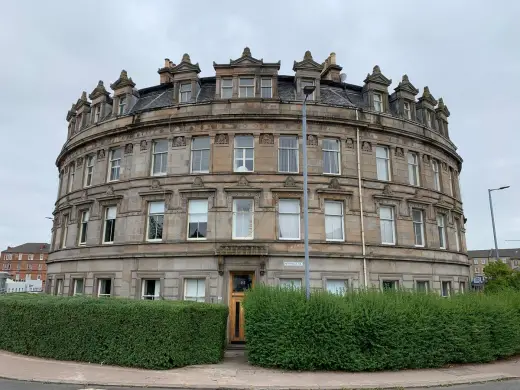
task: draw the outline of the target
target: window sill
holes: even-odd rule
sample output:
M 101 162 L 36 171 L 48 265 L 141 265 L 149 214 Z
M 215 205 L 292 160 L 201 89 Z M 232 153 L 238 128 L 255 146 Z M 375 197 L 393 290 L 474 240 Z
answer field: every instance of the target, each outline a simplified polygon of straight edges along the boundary
M 254 237 L 232 237 L 232 240 L 243 241 L 254 240 Z
M 163 241 L 162 238 L 160 239 L 147 239 L 146 242 L 161 242 Z
M 187 238 L 187 241 L 207 241 L 207 238 Z
M 111 180 L 108 180 L 107 183 L 111 183 L 120 181 L 120 179 L 115 179 Z
M 341 176 L 341 173 L 327 173 L 323 172 L 323 175 L 326 176 Z
M 288 172 L 278 170 L 278 173 L 285 174 L 299 174 L 299 171 L 292 172 L 286 171 Z
M 190 174 L 208 174 L 211 172 L 207 171 L 194 171 L 190 172 Z
M 113 241 L 111 242 L 104 242 L 103 240 L 102 244 L 105 245 L 110 245 L 114 243 Z
M 345 239 L 328 239 L 330 240 L 326 240 L 326 242 L 337 242 L 335 243 L 345 242 Z
M 397 244 L 395 243 L 388 243 L 382 242 L 381 245 L 391 246 L 395 246 Z
M 301 238 L 297 237 L 299 238 L 280 238 L 279 236 L 278 240 L 283 241 L 296 241 L 300 242 L 301 240 Z
M 151 173 L 151 176 L 156 177 L 166 176 L 167 174 L 167 172 L 161 172 L 159 173 Z

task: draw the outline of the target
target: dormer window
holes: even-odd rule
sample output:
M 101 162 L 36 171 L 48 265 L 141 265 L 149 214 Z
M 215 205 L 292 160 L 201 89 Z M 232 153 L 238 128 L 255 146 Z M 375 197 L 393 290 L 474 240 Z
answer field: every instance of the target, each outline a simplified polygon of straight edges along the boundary
M 272 98 L 272 79 L 270 78 L 262 78 L 261 81 L 261 97 L 264 98 Z
M 186 103 L 190 101 L 191 99 L 192 94 L 191 83 L 182 83 L 180 86 L 180 102 L 182 103 Z
M 121 96 L 119 99 L 119 109 L 118 111 L 119 115 L 123 115 L 125 111 L 126 103 L 126 98 L 125 96 Z
M 239 97 L 242 98 L 250 98 L 254 97 L 255 92 L 254 83 L 254 78 L 252 77 L 243 77 L 239 78 Z
M 232 97 L 233 87 L 233 82 L 232 78 L 223 78 L 221 81 L 221 97 L 226 99 L 230 99 Z
M 412 118 L 411 107 L 410 102 L 405 101 L 404 104 L 404 115 L 406 119 L 411 120 Z
M 101 117 L 101 107 L 102 106 L 98 105 L 95 107 L 94 116 L 94 123 L 96 123 L 100 121 Z
M 378 93 L 374 93 L 373 96 L 373 100 L 374 110 L 377 112 L 383 112 L 383 107 L 382 94 Z
M 310 86 L 314 86 L 314 81 L 312 80 L 302 80 L 301 83 L 301 88 L 302 94 L 304 89 L 304 88 Z M 312 93 L 307 96 L 307 100 L 315 100 L 315 91 L 312 92 Z

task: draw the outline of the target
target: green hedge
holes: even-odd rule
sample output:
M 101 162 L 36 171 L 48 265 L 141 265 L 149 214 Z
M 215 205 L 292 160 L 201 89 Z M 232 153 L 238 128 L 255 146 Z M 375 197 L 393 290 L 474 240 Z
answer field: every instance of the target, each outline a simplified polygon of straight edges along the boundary
M 308 303 L 302 291 L 259 286 L 246 293 L 245 308 L 247 348 L 249 361 L 254 365 L 300 370 L 327 370 L 366 371 L 440 367 L 448 363 L 466 363 L 487 362 L 520 353 L 520 293 L 506 293 L 493 295 L 473 294 L 457 295 L 448 299 L 432 294 L 424 294 L 409 292 L 363 292 L 337 296 L 325 293 L 313 293 Z
M 22 354 L 61 360 L 69 360 L 153 369 L 166 369 L 195 364 L 217 363 L 222 359 L 225 344 L 228 309 L 222 305 L 176 301 L 144 301 L 125 299 L 100 299 L 76 297 L 71 298 L 36 295 L 7 294 L 0 297 L 0 349 Z

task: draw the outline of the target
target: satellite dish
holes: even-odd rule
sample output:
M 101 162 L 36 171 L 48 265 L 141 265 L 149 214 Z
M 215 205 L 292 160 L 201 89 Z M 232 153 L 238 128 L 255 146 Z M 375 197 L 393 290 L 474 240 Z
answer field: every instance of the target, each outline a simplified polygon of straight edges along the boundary
M 340 79 L 343 84 L 345 82 L 347 78 L 347 74 L 343 73 L 340 74 Z

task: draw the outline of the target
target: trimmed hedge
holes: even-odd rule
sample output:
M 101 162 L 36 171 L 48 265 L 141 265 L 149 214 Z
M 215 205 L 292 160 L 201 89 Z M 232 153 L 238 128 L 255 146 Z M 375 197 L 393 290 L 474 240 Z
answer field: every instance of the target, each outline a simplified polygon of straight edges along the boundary
M 410 292 L 361 292 L 338 296 L 322 292 L 313 293 L 308 303 L 303 291 L 260 286 L 247 292 L 244 304 L 248 358 L 251 363 L 260 366 L 299 370 L 324 370 L 367 371 L 441 367 L 449 363 L 468 363 L 487 362 L 520 353 L 520 293 L 509 292 L 494 295 L 472 294 L 457 295 L 447 299 L 434 294 L 425 294 Z
M 0 297 L 0 349 L 22 354 L 61 360 L 68 360 L 152 369 L 167 369 L 196 364 L 217 363 L 222 359 L 225 345 L 228 308 L 222 305 L 176 301 L 144 301 L 125 299 L 98 299 L 82 297 L 58 297 L 39 295 L 6 294 Z

